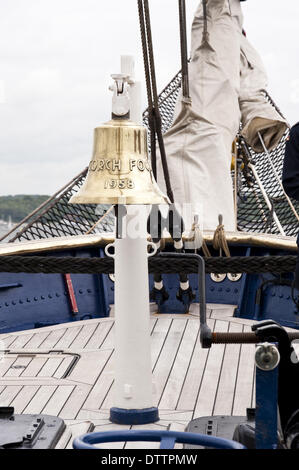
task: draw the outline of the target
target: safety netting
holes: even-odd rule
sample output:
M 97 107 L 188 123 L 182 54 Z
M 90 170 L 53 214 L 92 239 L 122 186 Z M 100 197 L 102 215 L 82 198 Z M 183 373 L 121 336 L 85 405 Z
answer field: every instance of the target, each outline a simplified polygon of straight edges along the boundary
M 65 187 L 52 198 L 47 201 L 33 215 L 22 222 L 16 227 L 14 233 L 8 237 L 10 242 L 51 238 L 66 236 L 72 236 L 100 232 L 112 232 L 114 225 L 114 216 L 109 212 L 110 206 L 104 205 L 85 205 L 69 204 L 70 199 L 82 186 L 86 178 L 87 172 L 87 167 Z M 6 241 L 4 237 L 3 241 Z
M 286 140 L 288 135 L 287 131 L 276 148 L 268 154 L 266 152 L 257 154 L 248 146 L 249 157 L 242 159 L 241 134 L 237 139 L 237 146 L 240 150 L 239 164 L 232 171 L 232 176 L 237 193 L 237 207 L 238 231 L 275 234 L 284 234 L 290 236 L 298 235 L 298 220 L 295 214 L 299 212 L 299 203 L 292 199 L 293 209 L 289 203 L 280 184 Z M 10 242 L 96 233 L 112 232 L 114 228 L 114 220 L 113 213 L 109 206 L 95 205 L 70 205 L 69 200 L 81 187 L 86 179 L 87 169 L 85 169 L 64 188 L 61 192 L 57 193 L 30 217 L 17 226 L 15 231 L 10 238 Z M 165 132 L 172 124 L 176 102 L 181 88 L 181 73 L 179 72 L 159 95 L 159 105 L 162 122 L 162 131 Z M 143 115 L 144 124 L 149 127 L 147 109 Z M 279 111 L 277 107 L 266 91 L 265 96 L 274 107 Z M 274 167 L 275 173 L 269 160 L 269 156 Z

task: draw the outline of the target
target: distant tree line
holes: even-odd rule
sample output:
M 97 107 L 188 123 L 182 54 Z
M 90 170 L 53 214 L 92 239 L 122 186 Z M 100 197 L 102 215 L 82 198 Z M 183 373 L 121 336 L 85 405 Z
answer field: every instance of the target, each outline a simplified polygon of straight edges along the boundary
M 14 196 L 0 196 L 0 219 L 8 221 L 11 216 L 12 222 L 19 222 L 34 210 L 46 200 L 50 197 L 49 196 L 43 195 L 18 195 Z

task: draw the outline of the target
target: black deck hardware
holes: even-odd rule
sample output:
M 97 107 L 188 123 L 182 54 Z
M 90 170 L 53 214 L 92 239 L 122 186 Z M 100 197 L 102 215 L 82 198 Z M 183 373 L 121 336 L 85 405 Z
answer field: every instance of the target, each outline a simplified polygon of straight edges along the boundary
M 278 365 L 278 390 L 277 407 L 275 404 L 275 409 L 277 409 L 277 448 L 292 449 L 299 449 L 299 384 L 298 380 L 299 372 L 299 362 L 291 343 L 295 338 L 298 339 L 298 333 L 290 334 L 279 324 L 271 320 L 268 320 L 257 323 L 252 326 L 252 333 L 246 335 L 212 333 L 212 342 L 221 343 L 243 342 L 268 343 L 273 343 L 277 344 L 280 356 L 280 361 Z M 249 449 L 254 449 L 256 445 L 257 434 L 264 431 L 259 428 L 258 415 L 255 416 L 254 409 L 247 409 L 247 418 L 241 417 L 219 416 L 201 418 L 192 420 L 185 431 L 207 434 L 234 440 L 242 444 Z M 262 406 L 267 408 L 273 397 L 265 390 L 264 402 Z M 256 411 L 261 410 L 261 402 L 258 409 Z M 218 336 L 219 341 L 215 340 Z
M 14 409 L 9 407 L 0 407 L 0 449 L 54 449 L 66 427 L 65 423 L 62 419 L 55 416 L 41 415 L 14 415 Z
M 234 433 L 236 428 L 241 424 L 247 423 L 247 419 L 246 416 L 212 416 L 208 417 L 204 417 L 195 419 L 190 422 L 186 428 L 186 432 L 196 433 L 233 440 Z M 184 449 L 202 449 L 203 447 L 192 445 L 188 445 L 184 445 Z M 253 448 L 247 445 L 247 449 Z

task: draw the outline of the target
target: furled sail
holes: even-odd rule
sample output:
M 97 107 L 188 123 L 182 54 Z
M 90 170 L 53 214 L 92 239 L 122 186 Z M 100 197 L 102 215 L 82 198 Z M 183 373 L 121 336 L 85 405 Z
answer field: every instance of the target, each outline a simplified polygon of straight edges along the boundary
M 242 33 L 243 19 L 240 0 L 208 0 L 206 18 L 201 3 L 196 11 L 192 27 L 191 61 L 189 67 L 191 104 L 181 96 L 178 100 L 173 125 L 164 135 L 164 139 L 171 181 L 176 204 L 184 217 L 187 229 L 191 227 L 194 214 L 199 214 L 204 230 L 215 230 L 218 224 L 218 215 L 222 214 L 226 231 L 236 231 L 236 215 L 234 210 L 233 191 L 231 176 L 231 147 L 242 121 L 246 140 L 254 149 L 258 149 L 257 132 L 261 131 L 265 141 L 270 147 L 275 146 L 286 129 L 287 124 L 272 106 L 265 100 L 262 89 L 266 87 L 266 76 L 261 60 Z M 163 181 L 161 165 L 158 158 L 158 184 L 163 188 Z

